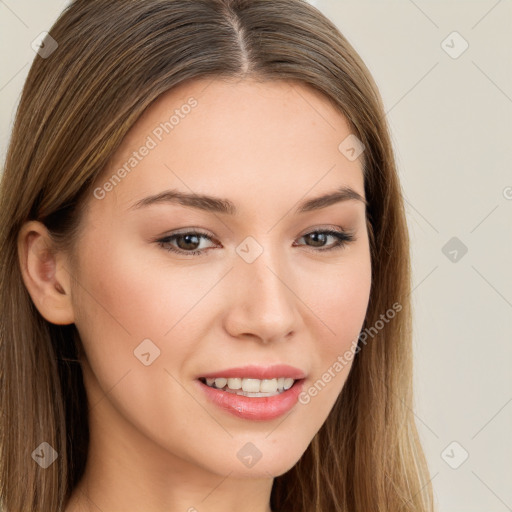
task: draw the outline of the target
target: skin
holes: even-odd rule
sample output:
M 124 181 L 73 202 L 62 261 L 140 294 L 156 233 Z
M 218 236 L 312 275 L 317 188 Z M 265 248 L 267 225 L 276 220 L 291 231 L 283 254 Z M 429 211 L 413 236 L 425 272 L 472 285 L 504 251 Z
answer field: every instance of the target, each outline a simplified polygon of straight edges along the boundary
M 364 203 L 356 200 L 343 201 L 319 210 L 296 215 L 291 212 L 299 201 L 316 197 L 346 184 L 365 197 L 361 160 L 350 161 L 337 149 L 341 141 L 352 132 L 345 118 L 319 93 L 298 83 L 276 82 L 201 80 L 181 85 L 161 96 L 134 125 L 96 184 L 101 187 L 145 141 L 156 127 L 192 96 L 199 102 L 102 200 L 91 196 L 76 250 L 76 265 L 64 254 L 52 251 L 44 225 L 31 220 L 19 233 L 19 251 L 24 281 L 37 308 L 48 321 L 57 324 L 75 323 L 84 345 L 83 372 L 89 402 L 91 442 L 85 476 L 74 491 L 66 512 L 143 510 L 147 511 L 270 512 L 269 501 L 273 478 L 286 472 L 296 463 L 326 419 L 348 376 L 350 362 L 307 404 L 297 403 L 289 414 L 273 420 L 257 421 L 237 418 L 209 402 L 197 385 L 196 376 L 220 369 L 251 364 L 287 363 L 306 372 L 306 390 L 355 342 L 362 327 L 370 294 L 371 264 Z M 240 211 L 238 216 L 207 212 L 176 204 L 160 204 L 129 210 L 138 200 L 171 188 L 231 199 Z M 212 239 L 200 238 L 194 247 L 177 238 L 170 246 L 203 250 L 202 256 L 177 255 L 155 241 L 184 228 L 204 232 Z M 323 252 L 318 248 L 333 246 L 337 239 L 329 235 L 316 244 L 303 235 L 333 227 L 353 231 L 356 239 L 343 247 Z M 134 356 L 135 348 L 148 337 L 162 353 L 147 367 Z M 234 250 L 250 235 L 264 250 L 252 263 L 248 263 Z M 249 441 L 263 454 L 251 469 L 240 462 L 236 453 Z

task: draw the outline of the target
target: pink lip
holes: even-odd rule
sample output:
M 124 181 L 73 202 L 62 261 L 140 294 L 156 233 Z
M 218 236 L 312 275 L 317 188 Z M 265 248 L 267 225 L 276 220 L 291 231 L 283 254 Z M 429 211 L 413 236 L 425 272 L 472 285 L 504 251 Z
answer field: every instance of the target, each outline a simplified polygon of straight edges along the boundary
M 263 421 L 275 419 L 292 409 L 297 402 L 303 387 L 304 379 L 295 382 L 291 388 L 277 395 L 269 397 L 247 397 L 213 388 L 208 386 L 199 380 L 196 381 L 200 387 L 211 401 L 222 409 L 240 418 L 251 420 L 258 420 Z M 226 372 L 221 375 L 228 375 Z M 280 376 L 285 376 L 281 372 Z M 272 369 L 273 374 L 276 372 Z
M 215 378 L 219 377 L 232 378 L 251 378 L 263 380 L 283 377 L 298 380 L 305 378 L 305 374 L 300 370 L 289 365 L 280 364 L 264 367 L 263 366 L 251 365 L 221 370 L 198 376 L 198 378 Z

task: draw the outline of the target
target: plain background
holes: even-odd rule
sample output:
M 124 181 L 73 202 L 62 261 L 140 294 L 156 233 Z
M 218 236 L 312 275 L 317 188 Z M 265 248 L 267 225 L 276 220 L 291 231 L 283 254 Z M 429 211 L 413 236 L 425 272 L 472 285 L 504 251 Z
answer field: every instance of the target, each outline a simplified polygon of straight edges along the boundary
M 407 208 L 408 223 L 412 239 L 416 418 L 430 467 L 439 512 L 512 512 L 512 374 L 511 370 L 512 292 L 512 148 L 512 8 L 510 0 L 454 1 L 378 1 L 312 0 L 338 27 L 365 61 L 376 81 L 382 95 L 393 140 Z M 50 27 L 68 2 L 57 0 L 0 0 L 0 160 L 3 164 L 15 110 L 30 65 L 35 56 L 30 43 Z

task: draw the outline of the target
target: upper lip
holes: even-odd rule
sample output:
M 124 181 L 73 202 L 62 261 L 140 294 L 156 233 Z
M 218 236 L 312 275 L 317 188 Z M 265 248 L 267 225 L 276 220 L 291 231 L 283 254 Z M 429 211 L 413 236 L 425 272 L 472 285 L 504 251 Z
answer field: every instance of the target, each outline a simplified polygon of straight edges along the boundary
M 219 378 L 223 377 L 228 378 L 250 378 L 263 380 L 283 377 L 298 380 L 305 378 L 305 373 L 301 370 L 292 366 L 284 364 L 276 364 L 278 365 L 265 366 L 251 365 L 220 370 L 205 374 L 200 375 L 199 378 Z

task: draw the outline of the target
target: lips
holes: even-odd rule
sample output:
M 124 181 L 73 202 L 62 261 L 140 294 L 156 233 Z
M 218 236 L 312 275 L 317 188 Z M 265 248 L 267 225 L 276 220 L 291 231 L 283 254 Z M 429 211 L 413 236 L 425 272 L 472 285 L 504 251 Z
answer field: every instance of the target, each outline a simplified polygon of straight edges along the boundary
M 282 364 L 264 367 L 255 365 L 251 365 L 226 369 L 200 375 L 197 377 L 205 379 L 210 378 L 242 378 L 265 380 L 263 379 L 286 378 L 291 378 L 295 380 L 301 380 L 307 375 L 301 370 L 293 366 Z
M 299 395 L 303 388 L 304 380 L 295 381 L 291 388 L 276 395 L 267 397 L 252 397 L 242 396 L 232 393 L 212 388 L 197 380 L 200 391 L 211 403 L 226 412 L 237 417 L 245 420 L 260 421 L 267 421 L 275 419 L 290 411 L 297 404 Z

